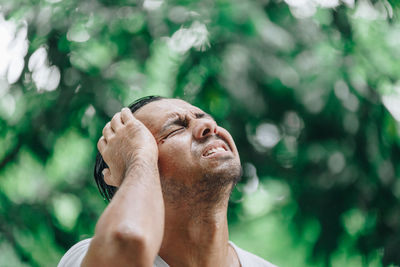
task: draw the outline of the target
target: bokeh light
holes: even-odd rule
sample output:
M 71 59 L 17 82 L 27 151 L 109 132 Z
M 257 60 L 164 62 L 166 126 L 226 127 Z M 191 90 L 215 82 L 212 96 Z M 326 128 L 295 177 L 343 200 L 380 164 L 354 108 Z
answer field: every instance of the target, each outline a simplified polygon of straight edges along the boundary
M 66 250 L 78 241 L 93 235 L 95 224 L 106 205 L 98 193 L 92 177 L 97 141 L 105 124 L 115 113 L 138 97 L 151 94 L 182 98 L 210 113 L 234 138 L 241 155 L 244 176 L 232 193 L 228 214 L 231 240 L 241 247 L 259 255 L 279 266 L 398 266 L 400 245 L 400 153 L 400 41 L 399 2 L 384 0 L 279 0 L 208 1 L 117 0 L 72 1 L 52 0 L 41 1 L 3 0 L 0 6 L 0 266 L 55 266 Z

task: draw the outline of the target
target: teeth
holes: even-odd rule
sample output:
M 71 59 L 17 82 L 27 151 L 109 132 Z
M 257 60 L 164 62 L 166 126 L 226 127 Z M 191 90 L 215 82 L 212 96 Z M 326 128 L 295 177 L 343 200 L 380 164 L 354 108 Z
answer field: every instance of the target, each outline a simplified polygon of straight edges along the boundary
M 208 156 L 214 153 L 221 151 L 225 151 L 225 149 L 221 147 L 216 147 L 218 148 L 213 148 L 207 151 L 206 150 L 205 156 Z

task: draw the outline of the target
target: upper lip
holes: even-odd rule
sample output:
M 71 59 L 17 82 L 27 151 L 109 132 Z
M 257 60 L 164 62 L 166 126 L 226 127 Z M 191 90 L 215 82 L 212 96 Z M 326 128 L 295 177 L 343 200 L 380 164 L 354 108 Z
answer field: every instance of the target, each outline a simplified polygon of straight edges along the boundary
M 228 146 L 224 141 L 220 140 L 216 140 L 207 145 L 203 151 L 202 152 L 202 156 L 206 156 L 204 155 L 210 150 L 215 148 L 219 148 L 222 147 L 225 151 L 229 151 L 229 147 Z

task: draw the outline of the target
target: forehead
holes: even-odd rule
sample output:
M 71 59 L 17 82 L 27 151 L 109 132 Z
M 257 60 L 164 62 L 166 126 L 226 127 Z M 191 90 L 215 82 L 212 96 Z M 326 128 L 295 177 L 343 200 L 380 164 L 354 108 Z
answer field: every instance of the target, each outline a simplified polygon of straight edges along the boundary
M 172 117 L 177 116 L 177 114 L 183 114 L 191 113 L 204 112 L 202 110 L 190 104 L 185 101 L 178 99 L 162 99 L 160 100 L 154 101 L 147 104 L 138 110 L 134 113 L 135 117 L 143 123 L 154 133 L 154 131 L 158 131 L 166 121 Z

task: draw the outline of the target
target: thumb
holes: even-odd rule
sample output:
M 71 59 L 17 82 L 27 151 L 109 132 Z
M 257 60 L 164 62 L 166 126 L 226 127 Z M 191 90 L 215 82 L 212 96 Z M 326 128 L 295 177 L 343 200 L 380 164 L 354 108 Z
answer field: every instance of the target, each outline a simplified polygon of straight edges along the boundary
M 116 186 L 114 187 L 120 186 L 117 183 L 117 182 L 111 174 L 110 170 L 108 169 L 110 168 L 105 168 L 102 172 L 104 179 L 105 183 L 111 186 Z

